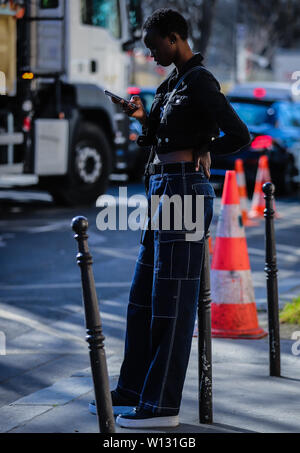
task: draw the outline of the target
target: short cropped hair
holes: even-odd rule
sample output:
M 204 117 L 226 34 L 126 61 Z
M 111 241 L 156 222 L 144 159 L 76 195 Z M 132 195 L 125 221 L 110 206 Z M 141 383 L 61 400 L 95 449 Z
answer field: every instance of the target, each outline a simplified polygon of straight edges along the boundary
M 167 37 L 170 33 L 174 32 L 178 33 L 182 40 L 186 40 L 188 37 L 188 26 L 187 22 L 183 16 L 177 11 L 170 8 L 161 8 L 154 11 L 152 15 L 147 18 L 143 26 L 143 30 L 147 31 L 151 29 L 156 29 L 159 33 L 162 38 Z

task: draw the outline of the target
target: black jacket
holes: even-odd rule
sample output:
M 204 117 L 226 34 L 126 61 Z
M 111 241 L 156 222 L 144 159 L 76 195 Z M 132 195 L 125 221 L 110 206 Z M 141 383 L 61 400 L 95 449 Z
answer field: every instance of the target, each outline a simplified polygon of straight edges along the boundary
M 156 145 L 154 150 L 158 153 L 164 153 L 189 148 L 201 148 L 205 143 L 212 154 L 232 154 L 250 142 L 251 138 L 247 127 L 238 116 L 220 89 L 219 83 L 212 74 L 202 64 L 203 56 L 197 52 L 191 59 L 187 61 L 180 71 L 176 67 L 157 89 L 147 122 L 147 127 L 143 128 L 143 134 L 137 139 L 140 146 Z M 203 67 L 188 75 L 176 92 L 165 113 L 165 122 L 161 122 L 162 107 L 167 103 L 168 98 L 181 76 L 191 68 L 199 65 Z M 220 128 L 224 133 L 223 137 L 219 137 Z

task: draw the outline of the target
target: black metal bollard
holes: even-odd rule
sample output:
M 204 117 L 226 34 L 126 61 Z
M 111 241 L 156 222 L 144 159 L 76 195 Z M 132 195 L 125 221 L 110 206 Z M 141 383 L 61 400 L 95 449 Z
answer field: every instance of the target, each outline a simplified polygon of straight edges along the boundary
M 206 237 L 200 285 L 200 291 L 198 305 L 198 365 L 199 387 L 199 417 L 200 423 L 209 424 L 213 422 L 212 391 L 212 358 L 211 335 L 211 307 L 210 284 L 210 269 L 209 246 L 208 240 L 210 235 L 208 231 Z
M 275 188 L 271 182 L 267 182 L 263 186 L 264 197 L 266 201 L 266 207 L 264 211 L 265 223 L 265 246 L 266 260 L 264 269 L 266 273 L 267 289 L 268 311 L 269 335 L 269 356 L 270 376 L 280 376 L 280 342 L 279 319 L 278 296 L 277 271 L 274 225 L 274 214 L 273 203 L 274 197 L 273 195 Z
M 92 258 L 88 248 L 87 237 L 88 222 L 85 217 L 79 216 L 72 219 L 72 229 L 76 232 L 75 238 L 78 243 L 77 263 L 80 267 L 83 293 L 83 300 L 87 333 L 86 339 L 89 345 L 90 359 L 94 386 L 99 428 L 101 433 L 115 433 L 115 428 L 107 366 L 104 347 L 104 337 L 102 333 L 102 324 L 100 316 L 92 268 Z

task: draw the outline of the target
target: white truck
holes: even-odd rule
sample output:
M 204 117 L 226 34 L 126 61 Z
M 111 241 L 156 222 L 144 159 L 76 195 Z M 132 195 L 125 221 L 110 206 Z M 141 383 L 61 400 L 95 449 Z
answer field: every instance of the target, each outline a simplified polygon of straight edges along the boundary
M 55 201 L 71 205 L 92 203 L 106 188 L 110 174 L 124 158 L 128 145 L 129 119 L 104 93 L 105 88 L 126 98 L 130 74 L 130 56 L 128 51 L 141 34 L 141 9 L 140 0 L 32 0 L 6 1 L 0 0 L 0 174 L 27 174 L 38 175 L 38 185 L 51 193 Z

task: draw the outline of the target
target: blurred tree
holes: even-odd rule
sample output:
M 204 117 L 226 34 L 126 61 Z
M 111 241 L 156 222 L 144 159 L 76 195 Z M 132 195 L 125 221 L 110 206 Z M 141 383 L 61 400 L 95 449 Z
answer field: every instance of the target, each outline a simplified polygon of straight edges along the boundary
M 205 56 L 208 45 L 211 32 L 214 15 L 215 7 L 217 0 L 189 0 L 188 2 L 185 0 L 148 0 L 143 2 L 144 14 L 144 18 L 150 15 L 158 8 L 172 8 L 177 10 L 182 14 L 183 14 L 189 25 L 190 34 L 189 38 L 192 44 L 194 52 L 200 52 Z
M 262 55 L 271 60 L 273 54 L 277 47 L 288 48 L 295 47 L 296 43 L 300 41 L 300 4 L 299 0 L 274 0 L 270 1 L 260 0 L 239 0 L 239 14 L 238 21 L 244 23 L 248 31 L 247 36 L 247 47 L 253 52 L 257 54 Z

